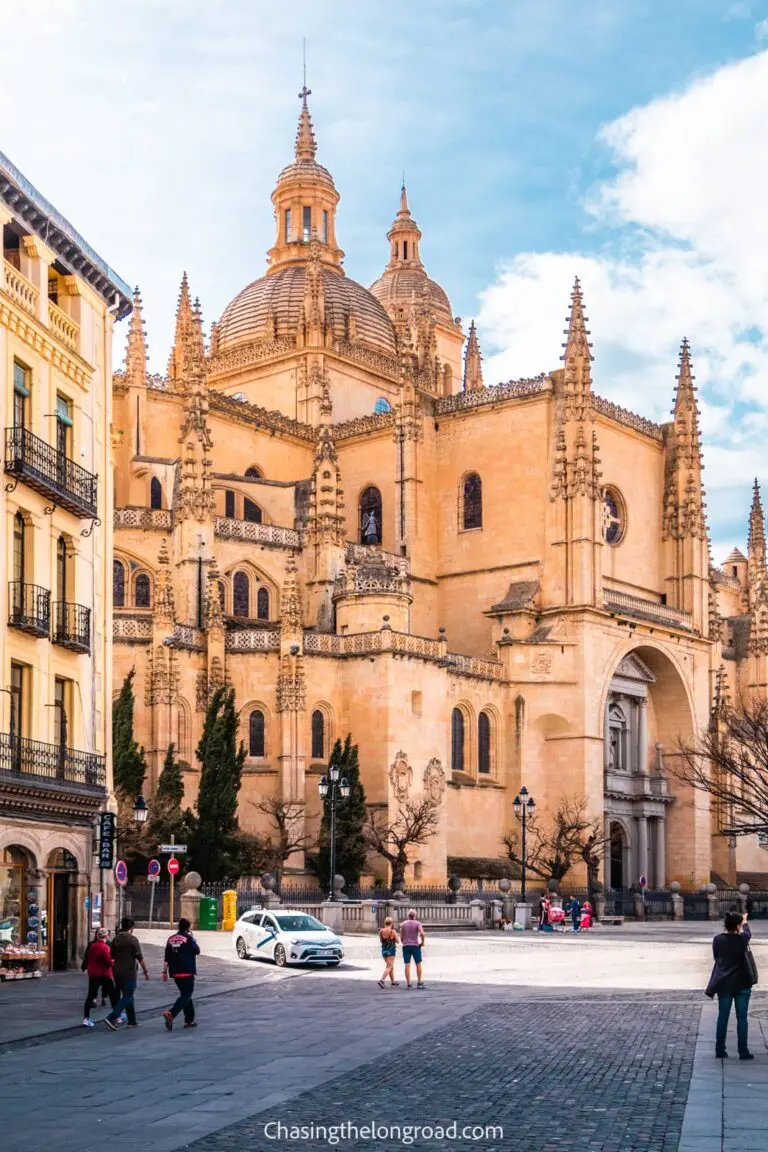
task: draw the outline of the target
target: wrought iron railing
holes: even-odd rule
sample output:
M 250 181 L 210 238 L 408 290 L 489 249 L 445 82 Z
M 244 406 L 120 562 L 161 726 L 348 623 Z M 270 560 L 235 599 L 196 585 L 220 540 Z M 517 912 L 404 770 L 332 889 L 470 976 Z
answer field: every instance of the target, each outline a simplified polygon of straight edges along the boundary
M 48 636 L 50 629 L 50 592 L 45 588 L 19 581 L 10 581 L 9 586 L 9 604 L 8 625 L 37 636 Z
M 5 459 L 5 472 L 17 477 L 58 505 L 82 517 L 96 517 L 98 478 L 81 467 L 64 454 L 23 427 L 6 428 Z
M 90 653 L 91 621 L 91 610 L 79 604 L 59 601 L 54 604 L 52 641 L 75 652 Z
M 61 783 L 77 788 L 106 789 L 106 757 L 60 745 L 50 744 L 32 740 L 10 733 L 0 733 L 0 778 L 38 779 Z

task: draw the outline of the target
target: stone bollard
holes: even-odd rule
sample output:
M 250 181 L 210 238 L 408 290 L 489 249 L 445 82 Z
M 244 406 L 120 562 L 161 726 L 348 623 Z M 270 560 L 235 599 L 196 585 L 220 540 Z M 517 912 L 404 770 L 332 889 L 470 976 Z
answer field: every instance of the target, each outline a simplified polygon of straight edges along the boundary
M 684 902 L 681 893 L 681 885 L 677 881 L 670 883 L 670 888 L 673 913 L 673 921 L 684 921 Z
M 515 905 L 514 918 L 514 923 L 521 925 L 524 929 L 529 930 L 532 926 L 532 915 L 531 904 L 527 903 L 518 903 Z
M 642 891 L 638 892 L 636 890 L 633 894 L 633 898 L 634 914 L 637 921 L 645 921 L 645 905 Z
M 605 916 L 606 901 L 604 893 L 599 893 L 594 897 L 595 907 L 595 920 L 599 922 L 603 920 Z
M 498 929 L 502 926 L 502 921 L 504 917 L 503 908 L 503 903 L 501 900 L 494 898 L 491 902 L 491 921 L 493 928 Z
M 334 901 L 325 901 L 320 906 L 321 914 L 320 918 L 322 923 L 338 935 L 343 934 L 343 907 L 342 903 Z
M 200 874 L 194 871 L 190 871 L 184 877 L 182 882 L 184 889 L 181 896 L 181 916 L 189 920 L 193 930 L 198 929 L 200 924 L 200 901 L 204 896 L 199 890 L 199 886 L 202 881 Z
M 385 908 L 385 917 L 392 917 L 393 924 L 396 929 L 398 928 L 400 920 L 399 912 L 401 905 L 396 901 L 390 899 L 383 901 Z
M 481 900 L 471 900 L 469 904 L 471 911 L 471 922 L 473 927 L 480 930 L 485 929 L 485 903 Z
M 372 900 L 364 900 L 361 902 L 362 914 L 362 919 L 360 927 L 361 932 L 366 933 L 378 933 L 377 912 L 377 902 Z

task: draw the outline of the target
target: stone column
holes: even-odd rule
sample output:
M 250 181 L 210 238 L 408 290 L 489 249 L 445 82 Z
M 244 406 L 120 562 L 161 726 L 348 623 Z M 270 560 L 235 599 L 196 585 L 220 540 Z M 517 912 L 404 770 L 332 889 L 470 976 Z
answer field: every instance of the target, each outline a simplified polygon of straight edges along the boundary
M 638 700 L 637 716 L 638 730 L 638 762 L 637 771 L 643 774 L 647 774 L 648 770 L 648 737 L 647 714 L 647 698 L 642 698 Z
M 646 816 L 639 816 L 636 821 L 637 848 L 635 856 L 637 871 L 637 876 L 631 878 L 633 882 L 637 882 L 640 875 L 648 876 L 648 822 Z
M 655 873 L 654 882 L 657 889 L 664 888 L 666 881 L 665 838 L 665 821 L 664 817 L 658 817 L 655 822 Z

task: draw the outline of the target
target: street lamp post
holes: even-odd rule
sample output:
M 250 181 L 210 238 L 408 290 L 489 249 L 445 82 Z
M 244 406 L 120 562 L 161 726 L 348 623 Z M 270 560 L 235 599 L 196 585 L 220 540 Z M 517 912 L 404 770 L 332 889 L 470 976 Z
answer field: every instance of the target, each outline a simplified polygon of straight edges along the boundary
M 350 793 L 350 787 L 346 778 L 339 779 L 339 765 L 332 764 L 329 769 L 329 778 L 324 775 L 321 779 L 318 786 L 319 794 L 324 802 L 328 800 L 330 807 L 330 882 L 329 901 L 335 901 L 336 840 L 336 810 L 339 803 L 347 799 Z
M 137 796 L 134 803 L 133 812 L 134 821 L 138 827 L 142 827 L 148 818 L 149 811 L 147 803 L 141 791 Z M 118 892 L 118 927 L 122 918 L 123 898 L 123 886 L 120 884 Z M 103 906 L 103 870 L 100 874 L 102 895 L 102 908 Z
M 521 869 L 521 903 L 526 904 L 526 869 L 527 847 L 526 839 L 528 818 L 533 816 L 535 811 L 535 799 L 529 795 L 527 788 L 523 786 L 513 802 L 514 813 L 521 819 L 522 826 Z

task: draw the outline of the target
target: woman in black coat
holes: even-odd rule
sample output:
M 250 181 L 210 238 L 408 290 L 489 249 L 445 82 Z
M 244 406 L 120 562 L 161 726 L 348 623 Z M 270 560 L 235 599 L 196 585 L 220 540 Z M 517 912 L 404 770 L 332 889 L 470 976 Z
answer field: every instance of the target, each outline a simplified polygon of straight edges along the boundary
M 735 912 L 727 912 L 724 922 L 725 931 L 713 939 L 713 952 L 715 963 L 706 993 L 712 999 L 716 994 L 720 1003 L 716 1031 L 716 1058 L 727 1058 L 728 1054 L 725 1048 L 728 1023 L 732 1004 L 735 1005 L 739 1059 L 750 1060 L 754 1058 L 748 1047 L 748 1010 L 752 986 L 757 982 L 757 972 L 747 939 L 740 931 L 742 916 Z

